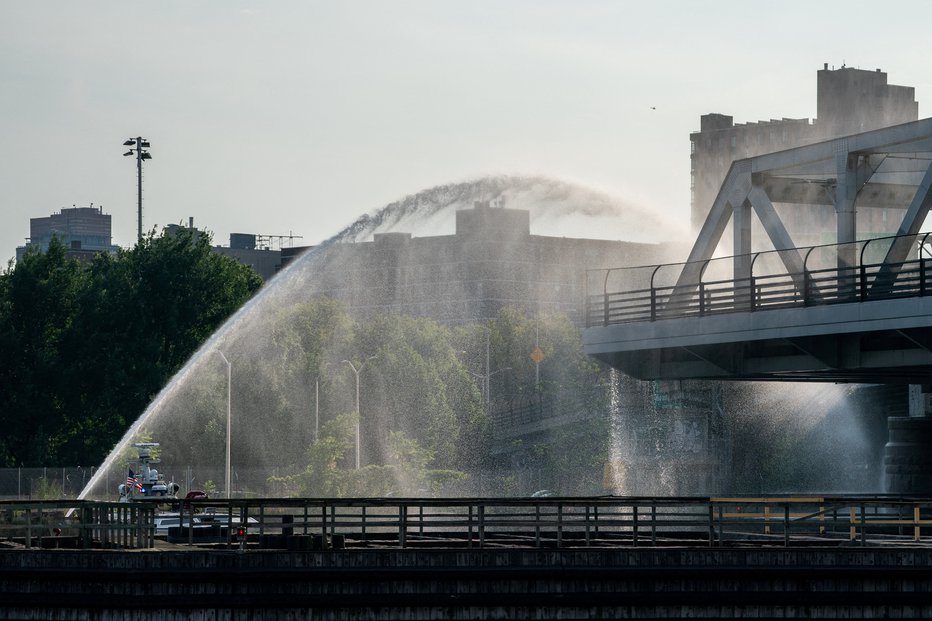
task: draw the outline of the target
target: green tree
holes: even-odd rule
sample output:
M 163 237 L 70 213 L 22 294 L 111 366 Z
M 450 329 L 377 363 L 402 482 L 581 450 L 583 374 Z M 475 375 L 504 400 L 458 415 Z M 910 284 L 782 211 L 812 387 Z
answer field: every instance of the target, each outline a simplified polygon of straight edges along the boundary
M 269 379 L 264 383 L 263 402 L 279 409 L 278 423 L 279 433 L 273 433 L 276 444 L 290 454 L 295 443 L 305 448 L 314 438 L 314 418 L 322 412 L 347 411 L 352 406 L 344 391 L 337 390 L 344 385 L 341 361 L 350 355 L 349 348 L 356 326 L 347 313 L 345 304 L 327 298 L 319 298 L 286 308 L 273 317 L 270 341 L 275 352 L 275 356 L 262 356 L 261 361 L 262 369 L 256 369 Z
M 447 486 L 466 477 L 464 472 L 451 469 L 431 469 L 435 456 L 433 451 L 421 447 L 416 440 L 407 437 L 403 432 L 394 431 L 389 433 L 388 442 L 389 464 L 393 471 L 394 491 L 402 495 L 409 496 L 433 495 L 438 494 Z
M 322 426 L 319 436 L 308 449 L 306 458 L 307 464 L 301 472 L 292 475 L 270 478 L 271 482 L 281 485 L 288 494 L 312 497 L 340 497 L 348 495 L 348 471 L 340 466 L 346 461 L 348 452 L 354 447 L 355 414 L 344 414 L 334 417 Z
M 66 446 L 61 459 L 92 453 L 102 458 L 162 387 L 224 320 L 258 290 L 262 282 L 252 268 L 212 252 L 208 235 L 189 229 L 180 229 L 177 233 L 146 237 L 131 250 L 121 252 L 116 256 L 98 255 L 90 271 L 94 283 L 82 305 L 82 313 L 72 342 L 75 364 L 68 366 L 81 390 L 74 394 L 71 410 L 76 416 L 67 426 Z M 90 338 L 97 356 L 81 356 L 80 351 L 87 343 Z
M 524 464 L 529 475 L 523 494 L 545 487 L 561 493 L 594 493 L 600 490 L 604 464 L 608 459 L 610 437 L 608 391 L 601 378 L 605 368 L 584 354 L 580 330 L 563 313 L 532 317 L 519 307 L 505 307 L 488 323 L 465 327 L 460 337 L 474 366 L 489 374 L 492 423 L 507 427 L 511 413 L 516 412 L 531 420 L 550 418 L 552 424 L 534 439 L 511 447 L 512 461 Z M 543 355 L 538 365 L 529 356 L 538 347 Z M 485 361 L 487 345 L 489 349 L 489 362 Z M 516 485 L 513 476 L 507 485 Z
M 0 380 L 5 388 L 0 401 L 0 422 L 5 430 L 0 448 L 0 463 L 32 466 L 100 462 L 164 384 L 218 326 L 262 285 L 253 269 L 212 252 L 208 236 L 184 228 L 175 235 L 149 236 L 132 249 L 113 255 L 99 254 L 88 267 L 66 258 L 64 248 L 54 240 L 46 252 L 29 251 L 21 261 L 0 277 Z
M 390 433 L 399 431 L 412 438 L 435 455 L 440 468 L 461 468 L 469 464 L 483 448 L 487 424 L 475 380 L 466 369 L 454 346 L 453 334 L 450 329 L 429 319 L 406 316 L 385 316 L 360 325 L 357 329 L 353 346 L 358 353 L 355 363 L 374 355 L 361 376 L 361 416 L 364 463 L 387 463 L 389 456 L 386 452 Z
M 80 301 L 87 286 L 88 277 L 77 261 L 66 259 L 64 246 L 54 237 L 46 252 L 29 249 L 18 264 L 0 276 L 0 387 L 0 427 L 4 430 L 0 437 L 0 465 L 52 466 L 59 449 L 62 424 L 68 414 L 66 396 L 71 391 L 64 367 L 70 363 L 68 342 L 80 309 Z
M 431 468 L 434 458 L 433 452 L 420 446 L 417 441 L 398 431 L 389 432 L 387 444 L 388 461 L 384 464 L 369 464 L 358 470 L 351 466 L 355 444 L 355 414 L 345 414 L 328 421 L 307 453 L 307 464 L 303 471 L 294 475 L 270 478 L 270 482 L 287 493 L 313 497 L 337 497 L 360 496 L 368 497 L 433 495 L 442 492 L 447 485 L 466 478 L 464 471 Z

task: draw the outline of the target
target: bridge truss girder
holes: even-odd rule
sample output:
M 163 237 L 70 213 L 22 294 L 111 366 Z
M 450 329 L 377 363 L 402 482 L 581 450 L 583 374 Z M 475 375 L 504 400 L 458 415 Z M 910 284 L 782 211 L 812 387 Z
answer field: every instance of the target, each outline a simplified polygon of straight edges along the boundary
M 634 377 L 642 379 L 707 379 L 932 384 L 932 288 L 926 270 L 932 268 L 928 246 L 931 235 L 917 235 L 932 207 L 932 118 L 923 120 L 737 161 L 732 164 L 686 262 L 673 281 L 654 282 L 661 265 L 651 271 L 649 290 L 603 291 L 601 322 L 590 323 L 584 334 L 585 352 Z M 796 206 L 821 206 L 834 215 L 834 246 L 800 247 L 784 217 Z M 888 230 L 858 232 L 857 210 L 883 208 L 896 215 Z M 762 230 L 778 257 L 755 263 L 764 253 L 753 247 L 752 232 Z M 732 257 L 714 263 L 713 257 L 730 225 L 732 232 Z M 703 276 L 710 263 L 723 267 L 712 277 Z M 860 240 L 898 236 L 875 244 Z M 865 256 L 868 245 L 882 250 Z M 769 298 L 767 291 L 779 291 Z
M 858 209 L 883 208 L 901 211 L 903 215 L 896 229 L 888 231 L 887 235 L 908 235 L 917 233 L 932 206 L 932 118 L 733 162 L 698 236 L 677 282 L 677 295 L 689 294 L 698 285 L 703 263 L 712 258 L 729 223 L 733 229 L 732 251 L 735 281 L 747 277 L 752 249 L 751 214 L 755 214 L 774 247 L 780 253 L 789 274 L 799 274 L 802 261 L 789 229 L 773 205 L 801 206 L 824 205 L 834 209 L 836 243 L 845 244 L 857 241 L 859 237 L 856 214 Z M 905 260 L 911 246 L 905 241 L 889 249 L 887 264 Z M 854 265 L 854 257 L 839 251 L 838 268 Z

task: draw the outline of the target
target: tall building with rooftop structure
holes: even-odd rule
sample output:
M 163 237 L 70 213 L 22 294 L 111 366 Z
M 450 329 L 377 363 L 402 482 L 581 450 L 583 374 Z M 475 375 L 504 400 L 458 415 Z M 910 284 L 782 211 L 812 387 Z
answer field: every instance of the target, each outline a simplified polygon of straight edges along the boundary
M 111 215 L 104 213 L 102 207 L 94 207 L 92 203 L 89 207 L 62 208 L 60 212 L 49 216 L 30 219 L 30 236 L 25 246 L 17 248 L 17 260 L 21 259 L 26 250 L 31 247 L 39 247 L 43 252 L 47 249 L 53 237 L 57 237 L 66 247 L 68 256 L 82 260 L 91 260 L 95 254 L 102 252 L 114 253 L 120 248 L 112 243 L 111 228 Z
M 871 71 L 846 67 L 830 68 L 827 63 L 817 73 L 817 119 L 785 119 L 735 124 L 732 116 L 714 113 L 700 116 L 700 130 L 691 134 L 691 224 L 694 231 L 699 231 L 709 212 L 732 161 L 787 149 L 843 136 L 918 120 L 918 108 L 914 88 L 888 84 L 887 74 L 879 69 Z M 882 210 L 869 210 L 859 216 L 859 231 L 884 233 L 887 226 Z M 829 243 L 833 241 L 809 238 L 800 243 Z
M 296 236 L 273 236 L 244 233 L 230 233 L 229 238 L 229 247 L 216 246 L 212 247 L 216 253 L 233 258 L 246 265 L 253 267 L 260 276 L 266 281 L 270 279 L 281 269 L 286 251 L 293 251 L 292 247 L 285 247 L 281 242 L 286 239 L 290 242 Z M 278 248 L 274 247 L 273 241 L 277 241 Z

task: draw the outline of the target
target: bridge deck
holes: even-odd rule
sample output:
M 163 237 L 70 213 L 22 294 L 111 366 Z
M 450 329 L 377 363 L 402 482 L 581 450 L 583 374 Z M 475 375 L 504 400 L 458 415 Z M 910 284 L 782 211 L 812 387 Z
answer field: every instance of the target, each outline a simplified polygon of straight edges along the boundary
M 654 267 L 649 288 L 635 288 L 609 284 L 613 270 L 604 271 L 602 292 L 588 297 L 584 351 L 640 379 L 761 379 L 883 383 L 927 383 L 932 375 L 932 290 L 929 271 L 932 263 L 926 256 L 926 235 L 861 242 L 857 252 L 838 246 L 801 249 L 807 261 L 814 251 L 829 248 L 834 255 L 848 254 L 862 259 L 858 266 L 812 269 L 804 262 L 801 272 L 754 274 L 754 264 L 767 253 L 721 260 L 750 266 L 747 278 L 701 279 L 706 267 L 691 270 L 700 274 L 699 282 L 669 286 L 654 285 L 654 274 L 667 266 Z M 916 258 L 894 264 L 862 262 L 871 243 L 881 246 L 916 245 Z

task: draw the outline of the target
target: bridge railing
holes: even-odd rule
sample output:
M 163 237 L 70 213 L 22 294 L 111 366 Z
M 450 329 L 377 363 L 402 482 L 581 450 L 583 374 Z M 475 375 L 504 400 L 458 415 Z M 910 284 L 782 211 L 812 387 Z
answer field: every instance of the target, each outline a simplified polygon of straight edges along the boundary
M 0 547 L 4 543 L 26 547 L 49 548 L 65 547 L 78 549 L 97 548 L 150 548 L 154 544 L 156 505 L 148 503 L 128 503 L 70 500 L 46 500 L 42 501 L 0 501 Z
M 728 313 L 856 302 L 928 295 L 932 290 L 929 271 L 932 264 L 932 247 L 928 239 L 932 232 L 914 235 L 886 237 L 845 244 L 835 244 L 762 252 L 742 256 L 712 259 L 700 262 L 590 270 L 586 273 L 586 327 Z
M 160 512 L 153 503 L 122 503 L 87 501 L 0 502 L 0 547 L 153 548 L 157 539 L 181 546 L 219 545 L 244 549 L 309 549 L 387 547 L 414 548 L 686 546 L 759 545 L 765 546 L 840 545 L 872 546 L 932 543 L 932 499 L 885 496 L 835 496 L 751 497 L 580 497 L 427 499 L 417 498 L 328 499 L 296 498 L 173 501 L 174 527 L 159 533 Z

